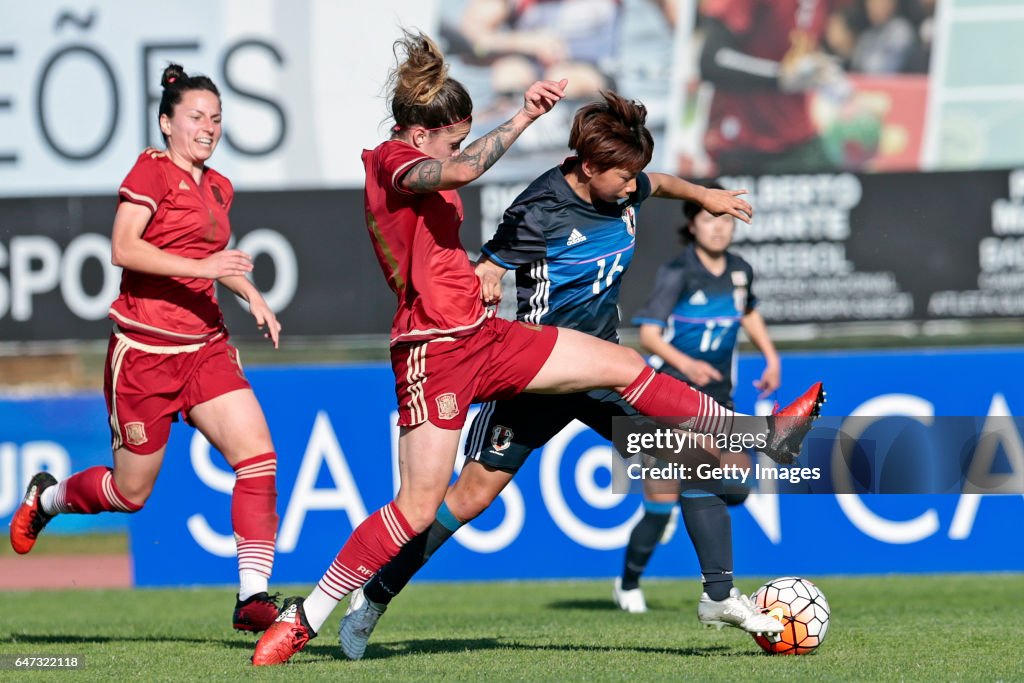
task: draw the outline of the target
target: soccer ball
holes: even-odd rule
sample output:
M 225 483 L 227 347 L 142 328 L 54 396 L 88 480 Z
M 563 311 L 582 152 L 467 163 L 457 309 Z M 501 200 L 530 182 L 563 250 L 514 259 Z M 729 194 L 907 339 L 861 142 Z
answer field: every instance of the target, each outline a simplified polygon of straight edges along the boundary
M 755 635 L 754 639 L 764 651 L 770 654 L 807 654 L 814 651 L 824 640 L 830 622 L 830 607 L 823 593 L 810 581 L 796 577 L 784 577 L 771 580 L 762 586 L 752 597 L 753 603 L 784 624 L 784 629 L 781 634 L 769 636 Z

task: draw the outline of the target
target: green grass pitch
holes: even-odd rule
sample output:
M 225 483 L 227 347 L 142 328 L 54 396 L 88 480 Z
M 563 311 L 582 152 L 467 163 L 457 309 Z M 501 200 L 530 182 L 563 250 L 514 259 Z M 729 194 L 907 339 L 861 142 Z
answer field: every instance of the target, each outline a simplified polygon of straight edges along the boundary
M 675 680 L 712 681 L 1007 681 L 1024 680 L 1024 574 L 843 578 L 811 577 L 831 601 L 832 620 L 826 641 L 816 654 L 800 657 L 764 656 L 749 636 L 734 629 L 702 630 L 696 622 L 697 581 L 649 581 L 644 584 L 651 611 L 643 616 L 619 612 L 610 601 L 611 581 L 575 581 L 413 584 L 383 617 L 363 661 L 344 661 L 337 644 L 337 626 L 345 604 L 336 611 L 317 637 L 287 666 L 254 671 L 249 663 L 256 637 L 231 631 L 230 616 L 234 598 L 231 589 L 30 592 L 5 594 L 0 622 L 0 655 L 78 656 L 84 658 L 85 670 L 60 673 L 61 681 L 273 679 L 355 681 L 407 680 L 648 681 Z M 0 680 L 25 680 L 48 674 L 0 670 Z M 761 584 L 757 579 L 740 580 L 740 587 L 750 593 Z M 288 591 L 304 595 L 309 586 Z

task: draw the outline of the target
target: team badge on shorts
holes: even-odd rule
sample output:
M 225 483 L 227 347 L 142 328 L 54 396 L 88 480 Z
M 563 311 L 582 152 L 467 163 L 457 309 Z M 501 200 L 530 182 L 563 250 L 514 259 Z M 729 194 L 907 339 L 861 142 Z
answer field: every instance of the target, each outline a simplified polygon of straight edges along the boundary
M 125 442 L 130 445 L 136 446 L 144 444 L 148 441 L 145 430 L 145 426 L 143 422 L 129 422 L 124 424 L 125 436 Z
M 514 436 L 514 432 L 510 429 L 502 425 L 498 425 L 493 428 L 491 436 L 491 447 L 493 451 L 500 452 L 505 450 L 509 447 Z
M 449 420 L 455 418 L 459 413 L 456 395 L 451 392 L 447 392 L 436 397 L 436 403 L 438 411 L 438 418 L 444 420 Z

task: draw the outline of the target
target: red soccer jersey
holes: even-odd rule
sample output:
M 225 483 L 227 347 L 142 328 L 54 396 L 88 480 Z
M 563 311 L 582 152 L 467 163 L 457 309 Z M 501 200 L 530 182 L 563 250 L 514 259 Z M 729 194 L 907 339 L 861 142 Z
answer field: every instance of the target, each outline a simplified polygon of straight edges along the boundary
M 790 94 L 766 90 L 745 90 L 739 91 L 716 88 L 710 111 L 705 145 L 710 154 L 738 149 L 773 153 L 792 148 L 815 137 L 816 130 L 808 108 L 808 97 L 803 93 Z M 701 6 L 701 14 L 719 20 L 738 38 L 740 51 L 758 58 L 780 61 L 790 48 L 794 32 L 801 32 L 815 44 L 822 38 L 830 4 L 829 0 L 706 0 Z
M 380 265 L 390 287 L 398 296 L 398 308 L 392 324 L 391 345 L 449 336 L 457 337 L 472 333 L 487 316 L 480 298 L 480 284 L 458 235 L 463 216 L 463 208 L 458 193 L 453 190 L 419 194 L 404 190 L 400 185 L 402 177 L 419 162 L 431 158 L 404 142 L 393 140 L 381 144 L 373 150 L 364 150 L 362 156 L 366 172 L 365 205 L 367 227 Z
M 143 234 L 144 240 L 167 252 L 192 259 L 201 259 L 226 248 L 230 235 L 228 214 L 233 198 L 233 188 L 229 180 L 212 169 L 206 168 L 198 187 L 190 173 L 175 165 L 164 152 L 147 148 L 139 157 L 119 189 L 119 201 L 126 201 L 149 208 L 153 214 Z M 125 270 L 122 275 L 121 292 L 110 308 L 109 315 L 121 328 L 178 343 L 203 341 L 223 329 L 222 313 L 215 296 L 214 281 L 210 279 L 160 276 Z

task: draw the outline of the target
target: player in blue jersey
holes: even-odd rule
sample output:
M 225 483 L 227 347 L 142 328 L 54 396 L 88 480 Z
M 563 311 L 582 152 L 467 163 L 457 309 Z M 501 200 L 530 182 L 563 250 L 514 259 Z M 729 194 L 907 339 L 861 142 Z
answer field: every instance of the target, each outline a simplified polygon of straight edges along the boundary
M 495 236 L 485 245 L 477 270 L 485 303 L 496 304 L 501 297 L 501 276 L 515 269 L 519 321 L 567 327 L 617 342 L 617 302 L 621 278 L 633 259 L 639 210 L 650 196 L 698 201 L 711 212 L 749 221 L 752 209 L 737 190 L 708 189 L 669 175 L 643 172 L 653 153 L 653 140 L 645 127 L 645 106 L 608 93 L 603 100 L 581 108 L 575 116 L 568 146 L 577 154 L 534 180 L 506 211 Z M 557 395 L 521 394 L 512 399 L 485 404 L 471 426 L 466 448 L 467 462 L 445 498 L 430 529 L 406 544 L 397 556 L 352 596 L 339 633 L 342 649 L 349 659 L 361 659 L 372 631 L 385 608 L 437 548 L 459 528 L 479 515 L 502 491 L 534 449 L 541 446 L 576 418 L 610 439 L 612 417 L 638 414 L 617 392 L 600 390 L 583 393 Z M 750 608 L 751 631 L 780 632 L 778 622 Z
M 731 216 L 714 216 L 693 202 L 683 204 L 684 224 L 679 230 L 686 249 L 659 269 L 649 300 L 632 321 L 639 326 L 641 343 L 651 354 L 650 365 L 691 384 L 724 405 L 732 407 L 733 375 L 738 331 L 741 326 L 764 357 L 767 365 L 755 385 L 765 396 L 780 386 L 781 370 L 780 361 L 761 315 L 756 310 L 757 300 L 753 293 L 753 270 L 748 262 L 730 251 L 735 224 Z M 685 526 L 699 557 L 704 589 L 698 609 L 701 622 L 711 625 L 738 625 L 720 615 L 720 602 L 730 597 L 744 599 L 734 587 L 730 516 L 726 503 L 742 501 L 746 493 L 718 494 L 697 490 L 680 491 L 679 482 L 644 480 L 645 514 L 631 532 L 622 576 L 615 581 L 613 596 L 618 607 L 629 612 L 646 612 L 646 603 L 638 582 L 667 526 L 677 501 L 681 506 Z

